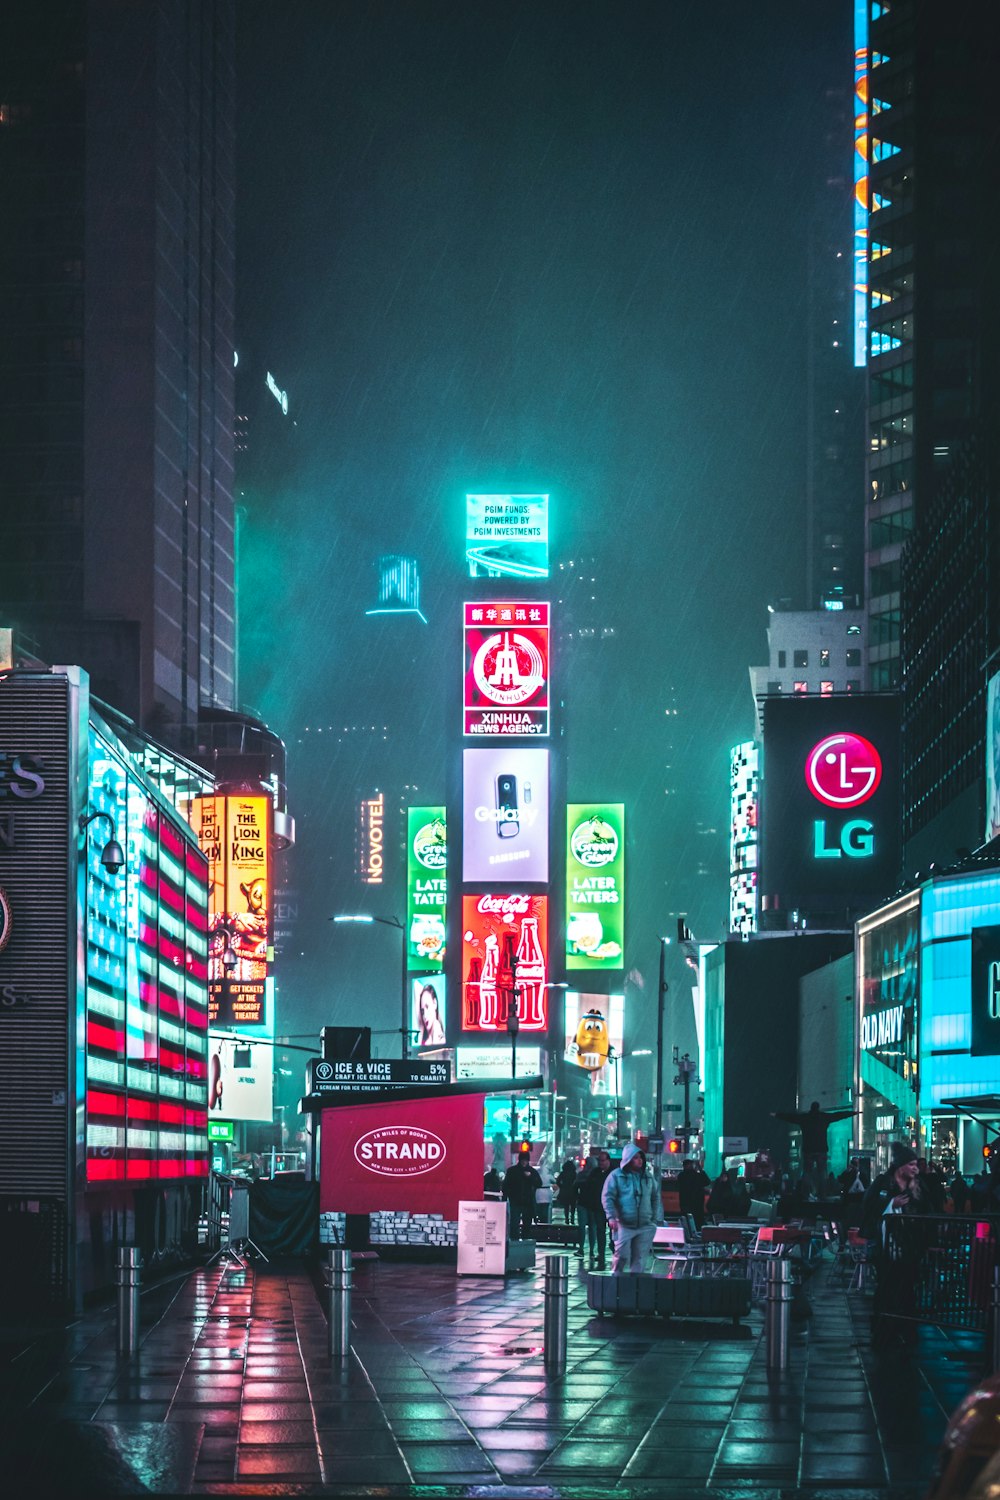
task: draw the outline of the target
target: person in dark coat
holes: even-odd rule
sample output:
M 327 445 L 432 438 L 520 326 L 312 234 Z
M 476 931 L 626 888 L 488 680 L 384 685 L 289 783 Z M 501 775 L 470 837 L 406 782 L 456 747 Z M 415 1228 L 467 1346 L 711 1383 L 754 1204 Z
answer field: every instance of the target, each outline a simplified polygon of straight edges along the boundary
M 575 1162 L 568 1158 L 555 1179 L 558 1195 L 558 1203 L 563 1211 L 565 1223 L 571 1225 L 575 1223 L 578 1191 L 578 1176 Z
M 681 1214 L 691 1215 L 699 1231 L 705 1219 L 705 1190 L 711 1187 L 710 1180 L 702 1169 L 692 1159 L 688 1158 L 683 1161 L 681 1172 L 676 1184 Z
M 510 1205 L 510 1239 L 531 1239 L 532 1226 L 536 1216 L 536 1192 L 544 1185 L 539 1172 L 531 1165 L 530 1150 L 522 1150 L 505 1175 L 502 1189 L 503 1195 Z
M 602 1149 L 597 1155 L 595 1165 L 584 1170 L 578 1184 L 578 1210 L 580 1219 L 581 1253 L 585 1232 L 589 1242 L 589 1252 L 591 1264 L 597 1259 L 597 1269 L 605 1270 L 608 1239 L 607 1219 L 603 1208 L 602 1197 L 604 1185 L 612 1170 L 612 1161 L 608 1152 Z

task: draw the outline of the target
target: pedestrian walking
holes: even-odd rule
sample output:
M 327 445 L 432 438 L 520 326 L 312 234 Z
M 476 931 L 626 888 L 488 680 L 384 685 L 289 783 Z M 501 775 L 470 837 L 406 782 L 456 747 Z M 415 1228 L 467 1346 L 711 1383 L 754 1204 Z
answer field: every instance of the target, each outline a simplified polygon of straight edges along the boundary
M 580 1253 L 583 1254 L 585 1237 L 589 1248 L 589 1258 L 592 1266 L 596 1258 L 598 1270 L 605 1270 L 608 1233 L 607 1220 L 602 1201 L 603 1188 L 612 1170 L 612 1163 L 609 1153 L 604 1149 L 595 1154 L 579 1179 L 577 1194 L 577 1205 L 580 1239 Z
M 558 1205 L 563 1209 L 564 1223 L 571 1225 L 575 1223 L 577 1206 L 578 1188 L 578 1177 L 576 1165 L 572 1159 L 567 1159 L 556 1178 L 557 1198 Z
M 869 1243 L 868 1257 L 876 1272 L 876 1285 L 872 1308 L 873 1344 L 884 1346 L 889 1336 L 888 1318 L 911 1318 L 914 1310 L 920 1254 L 918 1244 L 895 1238 L 887 1239 L 883 1223 L 887 1217 L 900 1214 L 923 1214 L 935 1211 L 928 1191 L 922 1182 L 916 1152 L 902 1142 L 890 1143 L 890 1167 L 875 1179 L 865 1196 L 862 1213 L 862 1233 Z M 896 1326 L 904 1333 L 913 1331 L 904 1323 Z
M 536 1215 L 536 1194 L 543 1186 L 542 1176 L 531 1164 L 530 1149 L 522 1149 L 517 1158 L 505 1175 L 502 1192 L 510 1207 L 510 1236 L 511 1240 L 530 1239 L 533 1225 Z
M 652 1169 L 647 1166 L 644 1153 L 632 1142 L 623 1148 L 620 1167 L 612 1171 L 605 1182 L 602 1193 L 602 1204 L 614 1239 L 613 1274 L 637 1274 L 642 1271 L 652 1247 L 656 1226 L 663 1222 L 662 1196 Z

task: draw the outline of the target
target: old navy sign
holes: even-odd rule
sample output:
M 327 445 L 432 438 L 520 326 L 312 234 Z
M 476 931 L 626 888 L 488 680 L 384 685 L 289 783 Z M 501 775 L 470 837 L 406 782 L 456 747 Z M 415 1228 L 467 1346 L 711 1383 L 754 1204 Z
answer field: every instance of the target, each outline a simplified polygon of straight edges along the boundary
M 811 748 L 805 764 L 805 782 L 813 797 L 830 809 L 852 810 L 870 800 L 882 780 L 882 760 L 876 747 L 865 737 L 852 733 L 838 733 L 825 737 Z M 868 818 L 852 817 L 842 821 L 828 815 L 813 822 L 813 857 L 818 860 L 869 859 L 876 853 L 875 826 Z
M 971 929 L 970 999 L 971 1019 L 970 1055 L 1000 1055 L 1000 925 Z
M 867 1051 L 883 1049 L 901 1044 L 903 1039 L 904 1021 L 904 1008 L 901 1004 L 863 1016 L 861 1020 L 861 1048 Z

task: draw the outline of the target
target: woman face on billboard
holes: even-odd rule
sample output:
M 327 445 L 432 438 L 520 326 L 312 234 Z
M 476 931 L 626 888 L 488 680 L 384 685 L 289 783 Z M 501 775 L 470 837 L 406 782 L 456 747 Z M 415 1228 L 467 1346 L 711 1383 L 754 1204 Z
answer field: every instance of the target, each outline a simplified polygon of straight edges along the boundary
M 445 1038 L 444 1030 L 440 1015 L 440 1009 L 437 993 L 434 987 L 428 984 L 422 987 L 417 1004 L 419 1027 L 418 1045 L 444 1044 Z

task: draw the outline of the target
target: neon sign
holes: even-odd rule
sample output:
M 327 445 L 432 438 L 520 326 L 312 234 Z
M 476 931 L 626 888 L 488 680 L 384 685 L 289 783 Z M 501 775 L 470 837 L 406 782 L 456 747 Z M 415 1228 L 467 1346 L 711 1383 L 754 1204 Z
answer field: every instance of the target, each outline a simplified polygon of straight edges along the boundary
M 266 374 L 266 381 L 267 387 L 275 398 L 282 410 L 283 414 L 287 416 L 289 408 L 288 392 L 280 388 L 269 370 Z
M 464 604 L 465 665 L 464 680 L 464 735 L 469 736 L 546 736 L 549 731 L 549 603 L 505 600 Z

